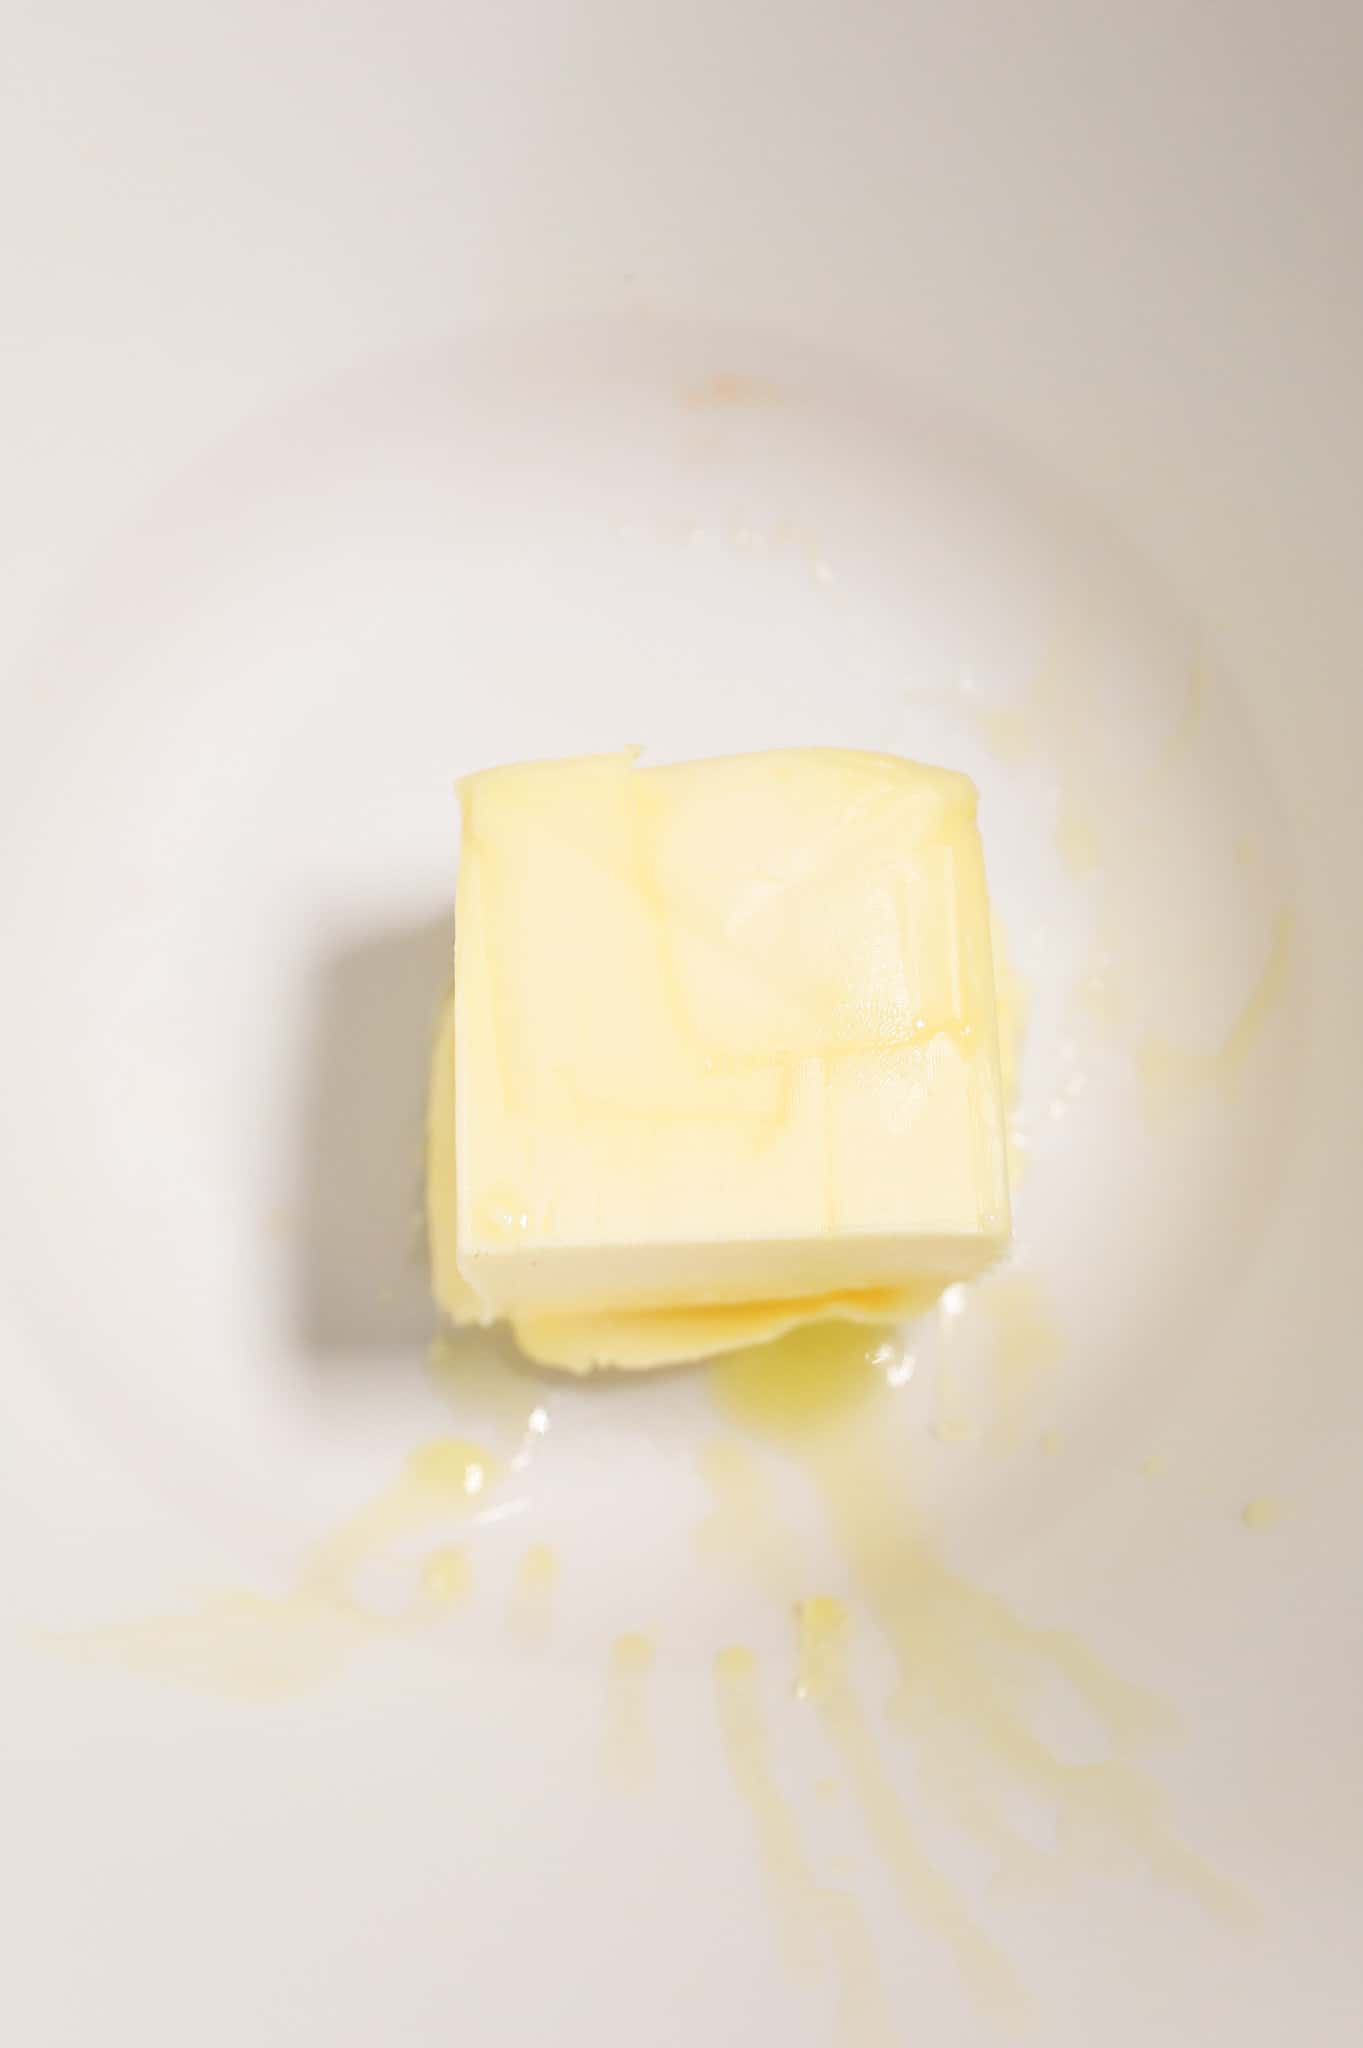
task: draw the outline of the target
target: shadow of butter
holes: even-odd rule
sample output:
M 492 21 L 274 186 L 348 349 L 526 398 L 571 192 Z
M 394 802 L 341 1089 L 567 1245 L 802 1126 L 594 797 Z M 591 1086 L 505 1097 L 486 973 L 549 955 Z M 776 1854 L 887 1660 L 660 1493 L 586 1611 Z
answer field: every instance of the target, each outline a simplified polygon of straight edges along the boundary
M 423 1348 L 437 1323 L 429 1289 L 424 1214 L 425 1105 L 429 1060 L 439 1007 L 453 970 L 453 918 L 448 915 L 394 928 L 346 935 L 320 955 L 310 996 L 297 1161 L 294 1302 L 297 1338 L 305 1354 L 320 1360 Z

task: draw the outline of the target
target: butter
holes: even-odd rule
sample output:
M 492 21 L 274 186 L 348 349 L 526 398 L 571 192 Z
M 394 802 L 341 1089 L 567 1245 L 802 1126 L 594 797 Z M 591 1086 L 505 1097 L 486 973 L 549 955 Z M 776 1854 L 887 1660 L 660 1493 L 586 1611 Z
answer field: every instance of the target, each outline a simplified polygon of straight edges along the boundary
M 878 1325 L 905 1320 L 928 1309 L 942 1289 L 934 1280 L 916 1288 L 845 1290 L 800 1299 L 657 1309 L 568 1313 L 538 1312 L 513 1318 L 513 1329 L 520 1348 L 535 1362 L 585 1372 L 604 1362 L 621 1368 L 640 1369 L 688 1360 L 698 1361 L 774 1339 L 808 1323 L 836 1321 Z
M 431 1080 L 428 1182 L 434 1287 L 456 1321 L 509 1319 L 532 1357 L 578 1369 L 605 1362 L 644 1366 L 731 1348 L 822 1315 L 884 1321 L 982 1269 L 1004 1248 L 1009 1230 L 1005 1129 L 988 912 L 972 785 L 962 776 L 884 756 L 811 749 L 641 770 L 629 754 L 493 770 L 465 782 L 454 1001 L 442 1024 Z

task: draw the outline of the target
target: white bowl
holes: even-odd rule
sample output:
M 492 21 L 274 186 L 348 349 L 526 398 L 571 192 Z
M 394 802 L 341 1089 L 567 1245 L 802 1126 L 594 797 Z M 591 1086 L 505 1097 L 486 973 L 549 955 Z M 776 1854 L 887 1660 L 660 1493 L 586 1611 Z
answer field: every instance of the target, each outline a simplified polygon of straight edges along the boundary
M 11 25 L 0 109 L 6 285 L 0 608 L 0 1515 L 6 1552 L 6 2039 L 369 2048 L 374 2043 L 992 2042 L 1026 2018 L 1055 2048 L 1346 2040 L 1361 1987 L 1351 1913 L 1362 1883 L 1356 1239 L 1361 969 L 1357 537 L 1363 289 L 1355 222 L 1363 52 L 1350 9 L 983 10 L 557 6 L 185 10 L 76 4 Z M 531 1375 L 492 1340 L 431 1361 L 418 1219 L 424 1058 L 448 959 L 458 773 L 498 760 L 629 743 L 663 756 L 821 742 L 896 748 L 972 772 L 1007 950 L 1027 991 L 1017 1255 L 1008 1271 L 846 1369 L 873 1397 L 802 1434 L 756 1401 L 750 1371 L 574 1385 Z M 846 1669 L 801 1662 L 792 1609 L 817 1597 L 845 1615 Z M 395 1477 L 421 1445 L 454 1437 L 464 1502 Z

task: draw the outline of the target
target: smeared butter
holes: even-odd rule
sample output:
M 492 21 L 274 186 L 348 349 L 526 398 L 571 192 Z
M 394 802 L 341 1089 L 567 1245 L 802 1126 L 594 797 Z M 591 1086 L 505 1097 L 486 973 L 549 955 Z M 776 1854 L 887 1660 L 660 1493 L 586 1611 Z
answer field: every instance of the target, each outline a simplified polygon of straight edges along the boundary
M 630 754 L 492 770 L 463 783 L 464 838 L 458 894 L 455 992 L 436 1047 L 430 1105 L 428 1196 L 435 1293 L 455 1321 L 509 1320 L 532 1357 L 581 1371 L 602 1362 L 643 1367 L 728 1349 L 817 1318 L 902 1316 L 997 1257 L 1009 1235 L 1005 1131 L 988 909 L 972 785 L 962 776 L 880 755 L 809 749 L 642 770 Z

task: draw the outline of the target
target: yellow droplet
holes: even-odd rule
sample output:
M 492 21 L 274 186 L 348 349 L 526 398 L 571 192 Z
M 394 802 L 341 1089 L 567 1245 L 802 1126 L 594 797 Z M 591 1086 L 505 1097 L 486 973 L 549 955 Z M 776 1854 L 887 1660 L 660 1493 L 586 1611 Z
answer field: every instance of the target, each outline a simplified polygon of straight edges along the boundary
M 1269 1496 L 1259 1496 L 1247 1503 L 1241 1512 L 1241 1519 L 1245 1527 L 1252 1530 L 1261 1530 L 1272 1526 L 1283 1518 L 1286 1511 L 1281 1502 Z
M 630 1633 L 619 1636 L 611 1648 L 611 1668 L 617 1675 L 638 1676 L 646 1674 L 653 1668 L 655 1656 L 653 1645 L 647 1637 L 641 1634 Z
M 711 1383 L 723 1407 L 737 1419 L 782 1441 L 796 1440 L 846 1420 L 883 1390 L 884 1382 L 874 1362 L 879 1345 L 892 1337 L 890 1330 L 871 1331 L 846 1323 L 802 1328 L 761 1347 L 731 1353 L 711 1367 Z
M 796 1692 L 798 1698 L 819 1702 L 826 1701 L 840 1672 L 848 1622 L 846 1611 L 840 1601 L 828 1596 L 816 1596 L 797 1603 L 798 1645 Z
M 477 1445 L 460 1439 L 443 1439 L 430 1442 L 412 1453 L 407 1462 L 407 1476 L 414 1486 L 457 1502 L 473 1499 L 482 1494 L 501 1470 L 499 1463 Z
M 468 1592 L 471 1582 L 471 1574 L 467 1557 L 460 1548 L 447 1547 L 431 1552 L 425 1561 L 422 1572 L 422 1585 L 429 1598 L 440 1603 L 449 1604 L 463 1597 Z
M 549 1545 L 541 1543 L 528 1548 L 521 1561 L 518 1580 L 525 1591 L 532 1594 L 547 1594 L 555 1587 L 558 1575 L 558 1563 L 555 1553 Z

